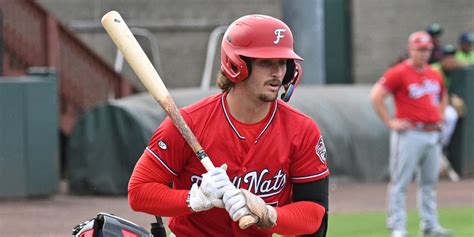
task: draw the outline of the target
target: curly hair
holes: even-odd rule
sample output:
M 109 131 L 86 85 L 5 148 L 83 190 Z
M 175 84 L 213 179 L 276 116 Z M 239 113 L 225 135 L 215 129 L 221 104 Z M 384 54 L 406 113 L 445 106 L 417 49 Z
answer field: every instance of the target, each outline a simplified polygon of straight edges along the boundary
M 221 69 L 219 73 L 219 75 L 218 73 L 216 84 L 222 91 L 223 92 L 229 92 L 234 85 L 235 83 L 230 80 L 224 73 Z

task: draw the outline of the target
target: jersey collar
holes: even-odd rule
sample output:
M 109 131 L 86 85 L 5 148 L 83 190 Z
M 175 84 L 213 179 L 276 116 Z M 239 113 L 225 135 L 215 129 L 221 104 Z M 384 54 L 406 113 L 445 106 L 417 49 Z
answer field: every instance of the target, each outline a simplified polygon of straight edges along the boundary
M 225 116 L 227 121 L 233 130 L 236 135 L 237 135 L 239 139 L 243 140 L 247 139 L 245 137 L 241 135 L 237 129 L 237 127 L 233 124 L 230 113 L 227 110 L 227 104 L 225 99 L 227 95 L 227 93 L 223 93 L 221 97 L 221 105 Z M 266 124 L 260 133 L 257 137 L 255 143 L 257 143 L 259 139 L 268 129 L 270 125 L 274 119 L 278 106 L 278 100 L 275 100 L 272 113 Z

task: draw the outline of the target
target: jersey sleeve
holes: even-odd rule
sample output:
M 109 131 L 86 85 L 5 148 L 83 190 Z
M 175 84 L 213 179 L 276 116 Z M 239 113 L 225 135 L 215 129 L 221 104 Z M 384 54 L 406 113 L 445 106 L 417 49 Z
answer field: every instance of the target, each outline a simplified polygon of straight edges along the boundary
M 186 142 L 173 123 L 168 116 L 162 123 L 159 128 L 155 131 L 146 148 L 145 153 L 152 156 L 159 162 L 159 166 L 161 170 L 171 175 L 176 177 L 183 168 L 185 166 L 187 157 L 189 157 L 189 152 L 192 152 Z
M 386 89 L 392 93 L 397 90 L 401 85 L 401 80 L 399 80 L 397 70 L 394 69 L 396 68 L 391 68 L 387 70 L 379 80 L 378 83 L 379 83 Z
M 190 210 L 185 202 L 188 194 L 188 190 L 180 190 L 172 189 L 168 187 L 173 177 L 169 172 L 165 172 L 162 170 L 160 162 L 146 151 L 145 151 L 136 164 L 129 181 L 128 190 L 128 199 L 130 206 L 133 210 L 161 216 L 174 216 L 190 214 Z
M 302 127 L 304 132 L 300 133 L 299 137 L 292 142 L 292 145 L 296 151 L 290 166 L 290 178 L 293 183 L 304 183 L 322 179 L 328 176 L 329 172 L 326 161 L 327 161 L 327 154 L 324 140 L 316 123 L 311 119 L 307 119 L 306 123 L 306 127 Z
M 279 234 L 286 235 L 303 235 L 313 233 L 317 231 L 321 225 L 322 221 L 325 216 L 325 208 L 313 202 L 305 201 L 301 201 L 297 202 L 291 203 L 282 207 L 276 207 L 277 215 L 277 224 L 271 231 Z M 300 223 L 306 223 L 303 225 Z

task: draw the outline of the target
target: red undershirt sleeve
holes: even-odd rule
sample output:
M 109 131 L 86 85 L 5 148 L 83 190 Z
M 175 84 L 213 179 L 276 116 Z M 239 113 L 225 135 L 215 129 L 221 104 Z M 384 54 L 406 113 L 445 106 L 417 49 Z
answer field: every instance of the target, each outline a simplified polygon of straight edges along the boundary
M 284 235 L 295 235 L 315 233 L 319 229 L 322 220 L 325 214 L 325 208 L 318 204 L 313 202 L 307 201 L 299 201 L 280 207 L 276 207 L 277 215 L 277 222 L 276 226 L 271 229 L 272 232 Z
M 130 207 L 135 211 L 137 211 L 159 216 L 176 216 L 190 214 L 192 213 L 186 204 L 186 200 L 189 190 L 177 190 L 169 188 L 168 185 L 171 181 L 171 176 L 162 171 L 154 158 L 145 151 L 137 163 L 131 176 L 128 187 L 128 199 Z

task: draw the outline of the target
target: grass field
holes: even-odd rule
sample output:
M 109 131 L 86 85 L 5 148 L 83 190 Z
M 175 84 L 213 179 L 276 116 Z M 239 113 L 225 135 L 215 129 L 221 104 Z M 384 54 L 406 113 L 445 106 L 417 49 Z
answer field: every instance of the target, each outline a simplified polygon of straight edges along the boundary
M 330 215 L 328 237 L 382 237 L 389 236 L 389 231 L 385 228 L 386 214 L 383 212 L 375 212 L 371 213 L 336 214 Z M 474 207 L 467 208 L 460 208 L 440 209 L 439 211 L 440 221 L 444 227 L 454 230 L 454 237 L 474 237 Z M 416 210 L 410 210 L 408 213 L 409 217 L 408 224 L 408 230 L 411 237 L 415 237 L 419 236 L 419 217 Z
M 385 226 L 386 216 L 386 212 L 368 212 L 366 213 L 336 214 L 330 215 L 329 224 L 329 229 L 327 237 L 386 237 L 391 235 Z M 454 231 L 453 237 L 474 237 L 474 207 L 469 207 L 465 208 L 447 208 L 439 210 L 440 221 L 444 227 L 451 229 Z M 419 237 L 419 217 L 416 210 L 410 210 L 408 213 L 408 229 L 410 237 Z M 273 237 L 282 237 L 277 234 L 273 234 Z M 167 229 L 167 234 L 169 234 L 169 229 Z

